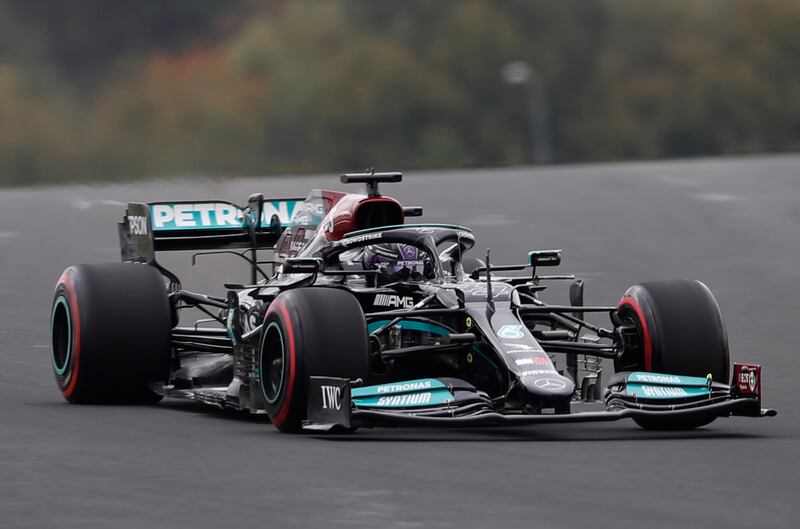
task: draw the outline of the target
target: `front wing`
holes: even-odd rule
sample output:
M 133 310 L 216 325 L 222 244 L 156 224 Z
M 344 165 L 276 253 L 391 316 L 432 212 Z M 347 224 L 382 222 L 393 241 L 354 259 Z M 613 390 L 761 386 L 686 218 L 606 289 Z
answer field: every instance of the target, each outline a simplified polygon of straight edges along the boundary
M 349 379 L 325 377 L 310 377 L 308 389 L 308 419 L 303 428 L 312 431 L 350 430 L 355 427 L 397 427 L 406 426 L 481 427 L 538 424 L 616 421 L 625 418 L 684 420 L 733 416 L 761 417 L 777 415 L 776 410 L 761 408 L 760 387 L 760 366 L 735 364 L 732 385 L 714 383 L 709 379 L 652 373 L 625 373 L 617 375 L 609 384 L 604 399 L 606 410 L 571 413 L 531 413 L 524 410 L 495 409 L 490 398 L 467 383 L 457 379 L 422 379 L 365 387 L 353 387 Z

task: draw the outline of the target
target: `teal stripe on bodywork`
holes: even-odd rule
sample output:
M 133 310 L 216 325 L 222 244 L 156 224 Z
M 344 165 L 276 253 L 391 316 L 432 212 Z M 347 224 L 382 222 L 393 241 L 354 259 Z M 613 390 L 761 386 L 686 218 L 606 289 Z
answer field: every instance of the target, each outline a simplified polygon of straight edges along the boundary
M 437 335 L 446 335 L 452 332 L 447 328 L 433 323 L 414 320 L 402 320 L 395 325 L 402 329 L 422 332 L 426 332 Z M 390 320 L 379 320 L 368 324 L 368 332 L 371 333 L 392 321 Z M 473 351 L 480 356 L 493 367 L 497 368 L 496 363 L 486 356 L 477 345 L 473 345 Z
M 401 329 L 418 331 L 422 332 L 426 332 L 437 335 L 447 335 L 451 333 L 451 331 L 445 327 L 433 323 L 414 320 L 402 320 L 395 325 Z M 368 332 L 371 333 L 390 322 L 392 320 L 380 320 L 368 324 Z

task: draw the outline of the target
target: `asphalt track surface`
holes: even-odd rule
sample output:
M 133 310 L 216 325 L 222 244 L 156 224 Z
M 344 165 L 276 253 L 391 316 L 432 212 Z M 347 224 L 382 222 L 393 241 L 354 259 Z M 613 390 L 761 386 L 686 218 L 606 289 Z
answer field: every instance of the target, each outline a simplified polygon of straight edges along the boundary
M 408 174 L 402 185 L 384 185 L 385 192 L 410 205 L 425 206 L 425 220 L 459 222 L 474 227 L 480 249 L 491 245 L 495 264 L 521 261 L 529 248 L 564 248 L 563 271 L 586 274 L 588 304 L 614 304 L 627 286 L 641 280 L 675 277 L 700 278 L 715 292 L 725 315 L 733 358 L 764 364 L 764 405 L 780 410 L 775 419 L 724 419 L 693 433 L 642 432 L 631 422 L 473 430 L 364 430 L 347 437 L 282 436 L 261 418 L 243 418 L 175 400 L 150 407 L 72 406 L 62 401 L 50 371 L 48 324 L 52 288 L 62 269 L 74 263 L 118 260 L 116 225 L 127 202 L 175 198 L 225 198 L 242 203 L 253 190 L 272 196 L 303 196 L 310 187 L 344 188 L 334 177 L 202 180 L 4 190 L 0 192 L 0 527 L 66 528 L 343 527 L 395 528 L 738 527 L 797 527 L 800 416 L 797 410 L 797 320 L 800 309 L 800 155 L 747 158 Z M 222 292 L 221 282 L 247 278 L 243 266 L 211 257 L 192 270 L 187 255 L 170 257 L 167 263 L 186 275 L 185 287 Z

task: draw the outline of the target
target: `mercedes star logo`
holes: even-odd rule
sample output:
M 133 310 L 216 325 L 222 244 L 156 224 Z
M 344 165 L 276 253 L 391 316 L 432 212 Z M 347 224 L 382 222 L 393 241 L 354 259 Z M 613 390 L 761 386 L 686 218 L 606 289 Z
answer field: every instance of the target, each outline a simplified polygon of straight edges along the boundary
M 556 390 L 565 388 L 566 386 L 565 382 L 561 380 L 548 378 L 544 378 L 536 380 L 535 385 L 538 388 L 543 389 Z

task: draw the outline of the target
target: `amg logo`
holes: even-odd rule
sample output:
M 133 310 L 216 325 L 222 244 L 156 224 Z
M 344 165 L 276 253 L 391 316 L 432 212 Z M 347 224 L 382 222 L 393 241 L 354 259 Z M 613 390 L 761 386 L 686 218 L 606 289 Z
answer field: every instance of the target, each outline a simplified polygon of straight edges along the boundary
M 383 396 L 378 399 L 377 406 L 418 406 L 428 404 L 431 400 L 432 395 L 429 391 L 425 393 L 409 394 L 387 396 Z
M 130 233 L 133 235 L 147 235 L 148 233 L 147 216 L 140 216 L 128 215 L 128 222 L 130 229 Z
M 409 296 L 400 296 L 393 294 L 377 294 L 374 301 L 374 305 L 379 306 L 383 306 L 399 308 L 411 308 L 414 304 L 413 298 Z
M 332 409 L 341 410 L 341 388 L 337 386 L 321 385 L 322 407 L 324 409 Z

